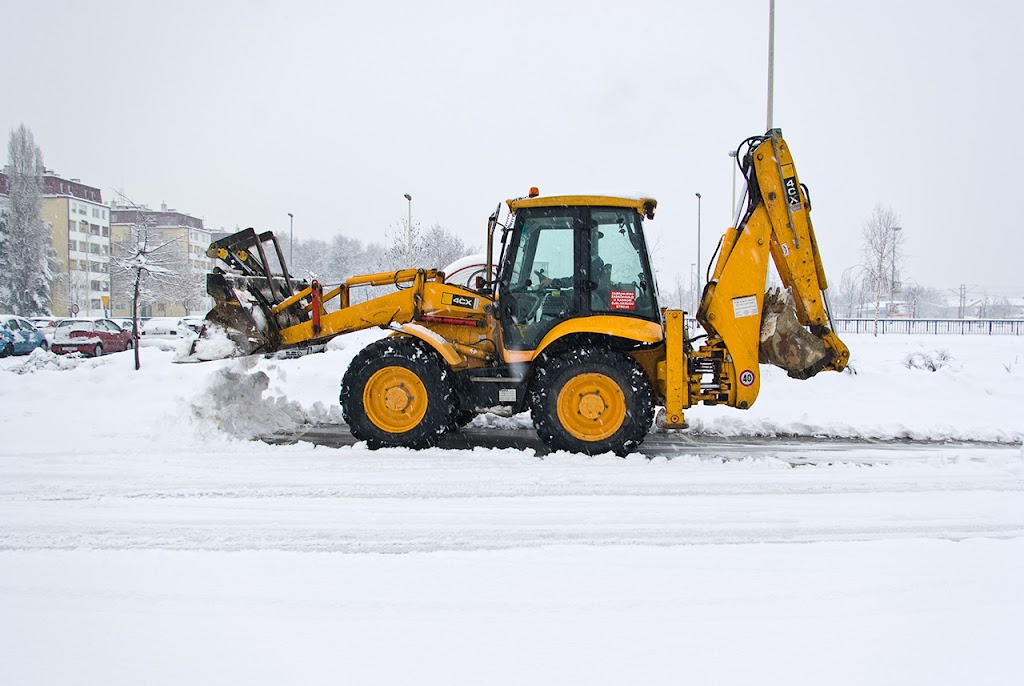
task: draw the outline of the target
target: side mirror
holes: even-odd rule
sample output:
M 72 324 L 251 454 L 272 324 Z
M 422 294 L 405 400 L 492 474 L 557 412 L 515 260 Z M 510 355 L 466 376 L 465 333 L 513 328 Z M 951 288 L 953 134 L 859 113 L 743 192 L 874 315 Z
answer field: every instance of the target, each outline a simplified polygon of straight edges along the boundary
M 480 291 L 484 290 L 486 285 L 486 281 L 485 277 L 481 276 L 475 276 L 475 286 L 476 290 Z

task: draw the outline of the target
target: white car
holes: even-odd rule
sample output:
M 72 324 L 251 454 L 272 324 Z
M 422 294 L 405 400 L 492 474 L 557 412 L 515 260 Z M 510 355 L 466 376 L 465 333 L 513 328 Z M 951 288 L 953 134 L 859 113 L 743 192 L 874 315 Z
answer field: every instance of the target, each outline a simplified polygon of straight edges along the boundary
M 195 338 L 198 334 L 183 317 L 176 318 L 170 317 L 156 317 L 148 320 L 141 326 L 140 335 L 142 341 L 153 340 L 169 340 Z

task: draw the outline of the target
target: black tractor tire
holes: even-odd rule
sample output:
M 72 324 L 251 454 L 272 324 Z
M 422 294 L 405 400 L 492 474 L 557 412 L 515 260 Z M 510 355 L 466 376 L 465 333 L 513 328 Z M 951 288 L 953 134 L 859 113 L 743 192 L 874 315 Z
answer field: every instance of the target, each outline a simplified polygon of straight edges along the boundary
M 531 384 L 529 400 L 533 421 L 540 438 L 552 450 L 561 450 L 592 455 L 610 452 L 623 456 L 636 451 L 651 427 L 654 415 L 653 393 L 646 375 L 636 361 L 627 354 L 604 347 L 580 345 L 543 359 Z M 560 406 L 565 415 L 566 422 L 559 415 Z
M 452 373 L 442 358 L 424 342 L 407 336 L 395 336 L 369 345 L 356 356 L 344 376 L 341 387 L 340 400 L 343 416 L 355 438 L 366 442 L 369 448 L 400 447 L 423 449 L 437 445 L 451 428 L 455 414 L 456 402 L 451 379 Z

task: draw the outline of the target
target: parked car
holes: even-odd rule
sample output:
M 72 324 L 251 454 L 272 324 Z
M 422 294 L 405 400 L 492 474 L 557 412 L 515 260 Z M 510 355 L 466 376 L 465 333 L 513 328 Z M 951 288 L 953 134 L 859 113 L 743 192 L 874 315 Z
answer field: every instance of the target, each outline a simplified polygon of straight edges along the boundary
M 49 349 L 49 345 L 44 336 L 29 320 L 13 315 L 0 315 L 0 356 L 28 354 L 37 348 Z
M 51 346 L 53 341 L 53 333 L 60 318 L 54 317 L 37 317 L 30 320 L 38 331 L 44 335 L 48 346 Z
M 188 316 L 181 319 L 197 334 L 201 334 L 205 321 L 204 317 Z
M 166 340 L 197 337 L 198 333 L 187 323 L 186 318 L 162 317 L 156 317 L 149 320 L 141 327 L 140 333 L 142 340 Z
M 113 321 L 122 329 L 126 331 L 130 332 L 132 331 L 133 321 L 131 318 L 115 318 L 111 320 Z M 143 322 L 143 318 L 139 318 L 140 327 Z
M 98 357 L 106 353 L 124 351 L 132 348 L 133 342 L 131 334 L 123 330 L 113 321 L 106 319 L 89 320 L 85 319 L 66 319 L 60 321 L 54 333 L 54 341 L 51 348 L 54 353 L 63 354 L 78 352 Z

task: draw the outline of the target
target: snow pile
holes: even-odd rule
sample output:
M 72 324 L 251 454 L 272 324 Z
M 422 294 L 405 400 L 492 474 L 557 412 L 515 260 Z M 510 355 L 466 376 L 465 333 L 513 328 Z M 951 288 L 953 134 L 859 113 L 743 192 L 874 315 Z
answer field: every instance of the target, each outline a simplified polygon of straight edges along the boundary
M 68 355 L 58 355 L 37 347 L 24 361 L 8 369 L 17 374 L 27 374 L 43 370 L 54 371 L 63 371 L 75 369 L 87 359 L 80 352 Z
M 255 358 L 246 358 L 214 372 L 207 389 L 190 401 L 191 414 L 197 419 L 211 423 L 221 430 L 239 438 L 248 439 L 281 431 L 293 431 L 303 425 L 322 423 L 337 423 L 341 421 L 340 409 L 333 405 L 329 410 L 322 402 L 316 402 L 308 409 L 282 395 L 263 397 L 270 387 L 270 377 L 264 370 L 249 371 L 256 363 Z
M 207 324 L 204 335 L 197 339 L 193 350 L 191 346 L 187 349 L 178 352 L 177 362 L 191 356 L 197 359 L 205 361 L 231 358 L 239 353 L 237 346 L 229 339 L 227 332 L 223 327 Z

